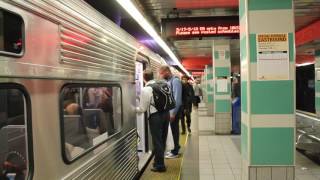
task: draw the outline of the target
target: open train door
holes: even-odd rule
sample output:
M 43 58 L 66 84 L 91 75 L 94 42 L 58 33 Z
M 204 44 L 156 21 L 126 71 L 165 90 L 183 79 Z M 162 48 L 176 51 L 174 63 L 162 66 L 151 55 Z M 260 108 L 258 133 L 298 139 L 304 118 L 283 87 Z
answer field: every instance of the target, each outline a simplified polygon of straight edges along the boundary
M 147 118 L 147 114 L 145 113 L 146 114 L 137 113 L 136 118 L 137 131 L 139 136 L 138 148 L 139 162 L 139 170 L 141 170 L 147 162 L 151 155 L 150 147 L 151 143 L 150 144 L 151 140 Z M 139 104 L 140 100 L 139 98 L 141 94 L 142 88 L 144 87 L 143 74 L 143 70 L 147 68 L 149 65 L 149 59 L 145 56 L 141 54 L 138 54 L 136 60 L 135 65 L 136 75 L 135 73 L 136 92 L 137 102 L 135 103 Z

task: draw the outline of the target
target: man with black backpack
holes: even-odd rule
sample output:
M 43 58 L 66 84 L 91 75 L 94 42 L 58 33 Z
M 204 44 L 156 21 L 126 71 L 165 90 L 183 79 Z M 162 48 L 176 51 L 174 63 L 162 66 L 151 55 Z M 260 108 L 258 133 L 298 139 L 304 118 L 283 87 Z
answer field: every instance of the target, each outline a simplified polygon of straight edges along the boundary
M 181 109 L 182 93 L 182 85 L 180 79 L 172 74 L 172 73 L 169 66 L 161 66 L 159 70 L 159 74 L 161 78 L 166 80 L 172 91 L 172 92 L 176 105 L 174 109 L 170 110 L 170 124 L 174 141 L 174 149 L 167 153 L 165 157 L 170 159 L 171 158 L 177 158 L 179 155 L 179 148 L 180 150 L 179 139 L 180 134 L 179 131 L 179 120 L 181 115 L 182 107 Z
M 147 112 L 149 121 L 150 130 L 152 138 L 154 155 L 155 154 L 153 167 L 151 170 L 155 172 L 165 172 L 166 168 L 164 162 L 164 155 L 168 130 L 169 120 L 170 116 L 169 115 L 169 111 L 175 107 L 175 102 L 171 93 L 170 87 L 168 85 L 165 81 L 155 81 L 153 77 L 153 73 L 151 69 L 146 69 L 143 74 L 143 77 L 145 82 L 145 86 L 142 90 L 140 100 L 140 104 L 137 108 L 137 112 L 142 113 Z

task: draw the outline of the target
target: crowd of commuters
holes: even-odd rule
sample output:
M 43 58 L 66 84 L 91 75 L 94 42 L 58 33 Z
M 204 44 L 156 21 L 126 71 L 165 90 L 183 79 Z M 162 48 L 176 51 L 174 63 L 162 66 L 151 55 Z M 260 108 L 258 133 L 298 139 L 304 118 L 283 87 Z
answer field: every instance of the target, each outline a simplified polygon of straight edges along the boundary
M 192 104 L 196 109 L 202 95 L 198 80 L 192 84 L 188 76 L 177 77 L 173 74 L 169 66 L 161 66 L 158 70 L 158 72 L 154 72 L 150 69 L 145 69 L 143 73 L 144 85 L 139 98 L 140 102 L 136 109 L 137 113 L 144 113 L 146 112 L 152 138 L 154 156 L 154 161 L 152 171 L 159 172 L 166 172 L 166 167 L 164 161 L 165 158 L 169 159 L 178 158 L 180 149 L 179 139 L 181 134 L 191 133 L 191 120 Z M 108 135 L 112 135 L 115 131 L 116 127 L 114 123 L 114 113 L 113 104 L 116 97 L 113 88 L 105 87 L 87 87 L 83 88 L 77 87 L 64 88 L 63 95 L 64 119 L 68 124 L 78 119 L 74 117 L 82 118 L 84 123 L 85 131 L 90 134 L 91 139 L 102 134 L 108 133 Z M 83 152 L 88 146 L 84 141 L 78 142 L 71 132 L 66 132 L 66 149 L 71 159 L 79 153 L 75 153 L 70 147 L 77 147 Z M 173 145 L 172 149 L 166 152 L 168 129 L 171 129 Z M 181 133 L 179 123 L 181 123 Z
M 169 66 L 161 66 L 158 71 L 158 78 L 154 78 L 154 74 L 157 73 L 149 69 L 146 69 L 143 74 L 144 81 L 145 85 L 141 92 L 140 103 L 136 109 L 138 113 L 142 113 L 147 112 L 147 115 L 151 133 L 153 146 L 154 156 L 155 154 L 152 171 L 157 172 L 166 172 L 166 167 L 164 162 L 164 158 L 170 159 L 179 157 L 180 146 L 179 141 L 180 136 L 179 121 L 181 122 L 181 134 L 186 134 L 185 119 L 186 118 L 188 132 L 191 133 L 191 119 L 192 103 L 196 109 L 200 101 L 201 91 L 197 81 L 195 83 L 193 87 L 187 76 L 183 76 L 181 79 L 172 73 Z M 169 109 L 161 108 L 157 107 L 159 99 L 155 94 L 155 87 L 160 86 L 166 91 L 166 86 L 161 86 L 162 83 L 166 83 L 170 92 L 169 94 L 174 100 L 175 106 Z M 169 151 L 165 152 L 169 123 L 171 128 L 174 145 L 174 148 Z M 170 99 L 170 97 L 166 99 Z

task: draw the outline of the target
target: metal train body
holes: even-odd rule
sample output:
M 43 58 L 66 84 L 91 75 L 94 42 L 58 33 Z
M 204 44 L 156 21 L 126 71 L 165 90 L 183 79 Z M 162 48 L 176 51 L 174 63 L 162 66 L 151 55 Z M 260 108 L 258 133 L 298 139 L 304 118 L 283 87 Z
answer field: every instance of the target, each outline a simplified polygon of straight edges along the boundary
M 38 180 L 49 179 L 133 179 L 138 173 L 137 139 L 136 130 L 136 117 L 135 108 L 136 104 L 135 85 L 135 67 L 136 57 L 140 54 L 148 61 L 143 63 L 155 69 L 166 62 L 161 57 L 144 48 L 132 37 L 83 1 L 77 0 L 4 0 L 0 2 L 0 9 L 16 14 L 23 19 L 23 46 L 22 53 L 17 55 L 0 54 L 0 86 L 5 88 L 7 84 L 23 88 L 26 95 L 25 105 L 28 116 L 26 116 L 27 126 L 28 166 L 28 178 Z M 61 91 L 66 84 L 77 84 L 102 85 L 115 84 L 120 86 L 122 94 L 122 126 L 118 132 L 83 155 L 70 162 L 66 162 L 63 157 L 62 133 L 61 106 Z

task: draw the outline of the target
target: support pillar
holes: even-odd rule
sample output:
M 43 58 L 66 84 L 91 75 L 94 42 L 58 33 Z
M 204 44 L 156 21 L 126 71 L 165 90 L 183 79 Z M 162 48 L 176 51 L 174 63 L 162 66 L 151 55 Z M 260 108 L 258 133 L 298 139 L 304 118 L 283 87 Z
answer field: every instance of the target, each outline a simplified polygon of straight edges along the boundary
M 4 36 L 3 38 L 4 35 L 4 31 L 3 33 L 4 29 L 4 24 L 3 17 L 3 13 L 0 13 L 0 49 L 3 50 L 4 50 Z
M 218 134 L 230 134 L 231 130 L 231 83 L 230 79 L 231 73 L 230 48 L 230 40 L 214 40 L 213 43 L 213 56 L 214 85 L 215 83 L 214 90 L 214 105 L 215 133 Z
M 207 103 L 207 99 L 208 101 L 207 94 L 207 66 L 205 66 L 203 78 L 202 85 L 203 83 L 203 89 L 202 87 L 203 95 L 203 100 L 206 105 Z
M 320 49 L 319 49 L 315 51 L 315 107 L 316 113 L 318 118 L 320 118 Z
M 209 116 L 213 116 L 214 112 L 214 103 L 213 101 L 214 97 L 213 92 L 213 73 L 212 66 L 210 65 L 206 65 L 206 93 L 207 101 L 207 115 Z
M 202 76 L 201 77 L 201 84 L 202 98 L 202 102 L 205 103 L 206 103 L 207 99 L 206 94 L 206 69 L 204 69 L 204 72 Z
M 243 161 L 242 170 L 242 180 L 270 180 L 274 179 L 281 180 L 294 180 L 295 152 L 295 69 L 294 36 L 294 23 L 293 0 L 240 0 L 239 10 L 240 26 L 241 87 L 241 108 L 242 112 L 241 123 L 241 152 Z

